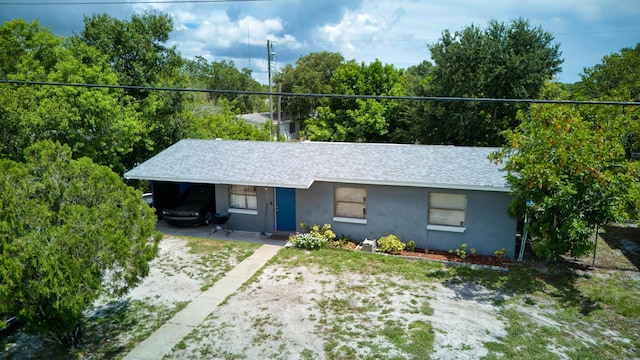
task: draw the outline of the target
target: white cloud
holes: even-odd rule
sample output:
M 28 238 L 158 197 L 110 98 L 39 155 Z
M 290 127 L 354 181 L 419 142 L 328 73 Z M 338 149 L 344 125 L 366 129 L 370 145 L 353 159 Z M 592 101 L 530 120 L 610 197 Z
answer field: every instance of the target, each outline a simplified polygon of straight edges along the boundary
M 276 41 L 289 48 L 295 49 L 303 47 L 303 43 L 299 42 L 294 35 L 284 33 L 284 26 L 282 20 L 278 18 L 258 19 L 252 16 L 246 16 L 234 21 L 224 12 L 213 12 L 207 14 L 197 15 L 193 13 L 173 14 L 176 24 L 175 40 L 179 43 L 183 52 L 188 53 L 193 52 L 185 46 L 194 46 L 199 43 L 203 47 L 215 49 L 227 49 L 234 46 L 263 45 L 269 40 Z
M 97 4 L 89 6 L 70 5 L 41 7 L 25 6 L 0 6 L 0 22 L 21 17 L 29 22 L 38 17 L 41 25 L 49 27 L 57 34 L 69 35 L 82 31 L 82 15 L 106 13 L 120 19 L 127 19 L 132 12 L 159 11 L 169 14 L 175 22 L 169 45 L 176 45 L 184 57 L 191 58 L 198 55 L 210 60 L 233 60 L 237 66 L 249 66 L 258 77 L 266 70 L 266 39 L 274 41 L 279 64 L 292 63 L 299 57 L 315 51 L 339 51 L 348 59 L 370 62 L 376 59 L 403 69 L 430 58 L 427 46 L 440 38 L 443 30 L 458 31 L 471 24 L 484 27 L 489 20 L 508 22 L 519 17 L 529 19 L 532 26 L 539 26 L 553 34 L 561 46 L 565 60 L 562 81 L 574 82 L 584 67 L 594 66 L 605 56 L 626 47 L 633 46 L 638 42 L 640 10 L 637 0 L 585 0 L 578 2 L 571 0 L 450 0 L 443 2 L 416 0 L 378 0 L 374 1 L 338 0 L 283 0 L 279 1 L 206 3 L 154 3 L 118 5 Z
M 339 23 L 322 26 L 319 31 L 318 38 L 327 41 L 335 43 L 335 47 L 347 58 L 356 56 L 363 49 L 371 46 L 378 40 L 382 39 L 386 36 L 393 22 L 393 18 L 389 18 L 366 13 L 358 13 L 347 11 Z

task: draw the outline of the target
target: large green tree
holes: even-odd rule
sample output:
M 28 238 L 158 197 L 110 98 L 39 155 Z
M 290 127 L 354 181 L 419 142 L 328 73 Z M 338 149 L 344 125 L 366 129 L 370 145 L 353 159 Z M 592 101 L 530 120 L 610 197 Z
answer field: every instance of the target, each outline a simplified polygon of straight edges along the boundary
M 183 60 L 175 48 L 166 45 L 173 27 L 173 20 L 169 15 L 162 13 L 133 14 L 130 20 L 120 20 L 106 14 L 85 17 L 85 27 L 77 37 L 81 41 L 105 54 L 121 85 L 143 87 L 188 87 L 188 79 L 182 70 Z M 136 144 L 125 162 L 130 166 L 147 158 L 184 137 L 182 130 L 184 104 L 188 95 L 182 92 L 162 91 L 162 92 L 143 89 L 128 89 L 126 93 L 132 97 L 131 105 L 135 106 L 140 116 L 140 122 L 147 131 L 147 135 Z
M 411 143 L 422 142 L 424 139 L 422 135 L 426 132 L 425 127 L 427 123 L 423 118 L 433 104 L 423 101 L 404 101 L 400 103 L 400 116 L 398 116 L 398 125 L 394 131 L 390 134 L 390 140 L 395 143 Z M 433 64 L 428 61 L 424 61 L 416 66 L 409 67 L 403 74 L 403 81 L 405 88 L 405 95 L 410 96 L 426 96 L 431 93 L 431 85 L 433 68 Z
M 140 121 L 140 116 L 132 104 L 132 99 L 121 90 L 111 89 L 96 89 L 66 86 L 28 86 L 1 84 L 0 89 L 0 116 L 2 123 L 0 130 L 0 156 L 20 161 L 26 147 L 39 140 L 50 139 L 70 145 L 76 157 L 87 156 L 100 164 L 109 166 L 117 171 L 121 171 L 128 166 L 123 159 L 129 155 L 136 144 L 142 142 L 147 130 Z M 0 48 L 5 49 L 7 56 L 0 55 L 3 59 L 0 70 L 8 79 L 68 83 L 92 83 L 117 86 L 117 76 L 110 67 L 105 56 L 97 50 L 77 40 L 56 37 L 48 29 L 40 27 L 37 22 L 27 23 L 21 19 L 4 23 L 0 28 Z
M 344 58 L 340 53 L 323 51 L 321 52 L 313 52 L 303 56 L 296 60 L 295 67 L 289 64 L 285 65 L 283 69 L 274 76 L 274 83 L 281 85 L 282 92 L 291 93 L 314 94 L 330 94 L 334 92 L 331 81 L 335 72 L 344 62 Z M 291 98 L 285 97 L 282 101 L 284 111 L 296 119 L 305 119 L 315 112 L 317 107 L 320 106 L 320 99 L 316 98 L 295 97 Z
M 581 256 L 594 249 L 590 237 L 596 226 L 633 217 L 640 205 L 639 162 L 627 160 L 623 139 L 629 130 L 626 125 L 628 119 L 622 114 L 608 118 L 608 122 L 592 121 L 583 117 L 577 109 L 567 105 L 534 105 L 529 113 L 521 113 L 518 120 L 522 123 L 516 128 L 505 132 L 506 143 L 501 150 L 492 155 L 492 159 L 498 163 L 505 162 L 504 166 L 508 173 L 507 179 L 511 186 L 513 197 L 511 210 L 515 215 L 528 217 L 530 221 L 527 227 L 532 237 L 533 250 L 540 256 L 551 259 L 562 255 Z
M 381 142 L 388 141 L 389 135 L 397 128 L 400 107 L 397 100 L 384 100 L 349 98 L 331 98 L 323 100 L 323 105 L 318 108 L 318 117 L 307 120 L 306 125 L 311 140 Z M 364 63 L 358 64 L 352 61 L 340 66 L 333 75 L 331 82 L 333 91 L 338 94 L 353 95 L 371 95 L 398 96 L 404 94 L 404 86 L 402 80 L 403 71 L 395 68 L 389 64 L 383 64 L 377 60 L 368 65 Z
M 640 43 L 633 48 L 625 48 L 616 53 L 611 54 L 603 58 L 601 63 L 589 68 L 586 68 L 581 76 L 581 81 L 576 84 L 576 91 L 579 98 L 592 100 L 596 99 L 603 100 L 630 101 L 640 101 L 640 73 L 638 70 L 640 67 Z
M 34 72 L 41 73 L 46 72 L 54 66 L 57 62 L 55 51 L 62 43 L 62 39 L 52 34 L 51 31 L 40 26 L 37 20 L 30 23 L 20 19 L 16 20 L 7 21 L 0 26 L 0 78 L 6 78 L 26 68 Z
M 485 29 L 472 25 L 452 34 L 447 29 L 443 33 L 441 39 L 429 47 L 434 64 L 428 96 L 511 99 L 529 99 L 538 97 L 545 81 L 549 80 L 560 71 L 562 62 L 559 45 L 554 43 L 553 36 L 539 27 L 532 27 L 528 21 L 520 18 L 506 24 L 491 20 Z M 450 143 L 460 145 L 500 145 L 504 142 L 501 131 L 515 128 L 518 123 L 516 112 L 527 107 L 522 105 L 499 103 L 459 102 L 438 102 L 429 107 L 420 120 L 425 122 L 421 135 L 422 143 Z
M 640 101 L 640 49 L 640 43 L 633 48 L 625 48 L 618 52 L 604 57 L 601 62 L 590 68 L 586 68 L 581 76 L 581 81 L 575 84 L 575 97 L 580 100 L 606 100 L 632 102 Z M 640 150 L 640 107 L 636 106 L 602 107 L 590 106 L 581 108 L 582 115 L 591 121 L 606 123 L 610 121 L 609 119 L 621 116 L 625 119 L 626 133 L 620 135 L 625 147 L 627 158 L 637 157 Z
M 178 77 L 182 64 L 182 60 L 175 47 L 169 47 L 165 45 L 173 28 L 173 20 L 168 14 L 156 13 L 133 14 L 130 20 L 123 20 L 117 19 L 107 14 L 99 14 L 84 18 L 85 26 L 78 38 L 87 44 L 98 49 L 106 55 L 112 67 L 117 74 L 120 85 L 145 86 L 155 86 L 161 84 L 169 76 Z M 132 89 L 131 93 L 139 99 L 145 98 L 149 91 Z
M 0 314 L 16 314 L 24 324 L 26 331 L 51 337 L 70 346 L 75 342 L 83 312 L 88 309 L 101 294 L 123 295 L 149 273 L 148 262 L 155 257 L 160 236 L 155 230 L 156 217 L 153 210 L 142 200 L 140 192 L 125 185 L 120 177 L 108 168 L 94 163 L 88 158 L 73 160 L 71 148 L 50 141 L 38 142 L 26 151 L 24 163 L 0 160 L 0 305 Z

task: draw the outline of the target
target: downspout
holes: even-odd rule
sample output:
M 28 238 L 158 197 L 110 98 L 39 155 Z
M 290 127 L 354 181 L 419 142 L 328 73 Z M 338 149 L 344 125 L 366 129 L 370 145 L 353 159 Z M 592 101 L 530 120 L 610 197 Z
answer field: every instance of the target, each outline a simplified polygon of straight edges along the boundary
M 595 267 L 596 255 L 598 239 L 598 225 L 596 225 L 595 230 L 595 237 L 594 250 L 593 254 L 592 267 Z
M 524 203 L 526 204 L 526 208 L 523 233 L 519 254 L 517 261 L 522 261 L 528 234 L 527 226 L 530 221 L 530 218 L 528 217 L 528 213 L 531 208 L 534 204 L 532 200 L 528 200 Z
M 425 249 L 425 253 L 429 253 L 429 229 L 427 228 L 425 228 L 425 245 L 426 243 Z
M 269 203 L 268 198 L 268 191 L 266 187 L 265 188 L 265 207 L 263 225 L 263 231 L 259 234 L 262 236 L 267 236 L 266 229 L 267 216 Z
M 517 261 L 522 261 L 528 234 L 527 225 L 529 221 L 528 215 L 525 215 L 524 224 L 524 228 L 523 235 L 521 240 L 520 249 Z

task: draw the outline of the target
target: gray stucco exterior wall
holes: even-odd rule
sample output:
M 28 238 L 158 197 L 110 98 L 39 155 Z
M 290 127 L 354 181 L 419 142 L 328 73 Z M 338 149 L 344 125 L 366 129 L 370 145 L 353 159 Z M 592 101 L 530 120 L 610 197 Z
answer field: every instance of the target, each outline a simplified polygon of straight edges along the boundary
M 274 198 L 274 188 L 265 187 L 257 187 L 256 191 L 257 199 L 257 208 L 255 214 L 232 213 L 230 220 L 231 229 L 246 231 L 271 233 L 275 231 L 274 216 L 273 212 L 274 208 L 273 204 Z M 217 184 L 215 188 L 216 190 L 216 212 L 224 214 L 229 213 L 229 185 L 223 185 Z
M 511 198 L 509 194 L 503 192 L 473 191 L 427 188 L 316 182 L 308 189 L 296 189 L 296 215 L 298 232 L 300 222 L 311 224 L 330 224 L 337 236 L 350 235 L 356 242 L 368 238 L 378 238 L 390 232 L 401 237 L 404 242 L 415 241 L 416 247 L 439 250 L 455 249 L 466 243 L 468 248 L 475 247 L 478 254 L 493 255 L 495 251 L 505 248 L 507 257 L 513 258 L 515 253 L 516 219 L 510 216 L 507 211 Z M 461 233 L 428 229 L 429 192 L 457 194 L 467 194 L 467 201 L 465 231 Z M 230 224 L 233 230 L 276 233 L 274 213 L 274 188 L 257 187 L 257 210 L 255 214 L 233 213 Z M 334 221 L 334 190 L 335 186 L 342 186 L 363 188 L 367 189 L 367 215 L 366 224 L 362 224 Z M 216 185 L 216 212 L 225 213 L 229 211 L 229 185 Z
M 355 241 L 367 238 L 378 238 L 388 233 L 398 234 L 404 242 L 413 240 L 419 248 L 446 250 L 458 248 L 462 243 L 468 243 L 468 248 L 475 247 L 478 254 L 494 255 L 494 251 L 505 248 L 507 257 L 513 258 L 515 253 L 516 219 L 510 216 L 507 211 L 511 198 L 506 192 L 466 191 L 445 189 L 403 187 L 316 182 L 307 190 L 297 190 L 296 196 L 297 218 L 310 224 L 330 224 L 337 235 L 350 235 Z M 427 230 L 429 192 L 467 194 L 467 207 L 464 233 L 459 233 L 436 230 Z M 367 188 L 367 224 L 356 224 L 333 221 L 333 186 L 345 186 Z

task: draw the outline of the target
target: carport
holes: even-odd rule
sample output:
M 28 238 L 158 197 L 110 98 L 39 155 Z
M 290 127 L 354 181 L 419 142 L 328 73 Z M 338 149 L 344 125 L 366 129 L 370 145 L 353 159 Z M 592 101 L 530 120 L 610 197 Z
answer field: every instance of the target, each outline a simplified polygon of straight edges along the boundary
M 145 180 L 150 182 L 156 213 L 161 220 L 163 209 L 173 208 L 182 194 L 190 187 L 196 184 L 208 184 L 214 187 L 215 201 L 215 214 L 232 214 L 230 227 L 234 230 L 263 233 L 278 233 L 286 235 L 296 230 L 297 225 L 296 212 L 296 188 L 306 188 L 313 181 L 305 176 L 301 184 L 298 180 L 302 175 L 296 175 L 293 179 L 278 170 L 278 156 L 269 155 L 258 152 L 252 153 L 235 149 L 225 152 L 226 147 L 203 152 L 201 140 L 183 140 L 123 175 L 127 179 Z M 231 190 L 235 187 L 250 187 L 254 190 L 252 203 L 256 205 L 249 209 L 237 209 L 232 203 L 234 195 Z M 234 160 L 246 157 L 252 158 L 251 162 Z M 228 141 L 212 141 L 210 142 L 228 144 Z

